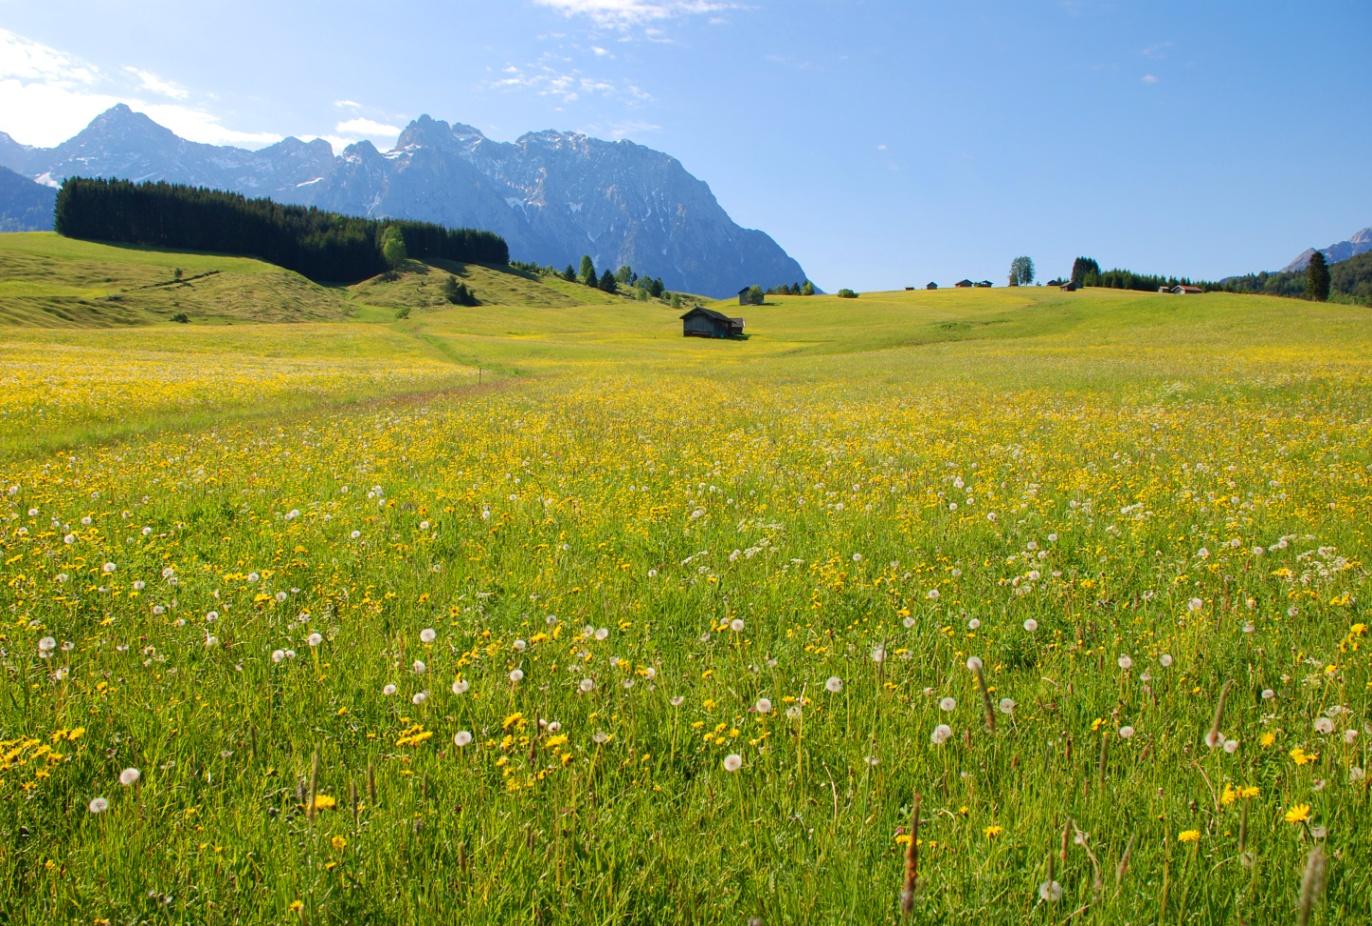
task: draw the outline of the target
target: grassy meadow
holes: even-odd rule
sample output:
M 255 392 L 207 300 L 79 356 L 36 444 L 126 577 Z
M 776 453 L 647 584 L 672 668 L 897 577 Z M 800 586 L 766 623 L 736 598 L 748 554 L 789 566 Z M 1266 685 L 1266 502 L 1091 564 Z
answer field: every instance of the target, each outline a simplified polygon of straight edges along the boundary
M 315 295 L 328 307 L 288 325 L 269 278 L 236 318 L 174 325 L 144 315 L 113 327 L 40 326 L 0 282 L 0 495 L 0 923 L 1263 923 L 1296 921 L 1306 892 L 1308 923 L 1365 923 L 1372 908 L 1372 817 L 1366 774 L 1372 733 L 1368 555 L 1372 542 L 1372 315 L 1364 308 L 1228 295 L 1189 297 L 1029 288 L 774 298 L 746 311 L 749 341 L 684 340 L 673 310 L 519 277 L 485 281 L 505 304 L 432 308 L 421 273 L 389 285 L 413 289 L 416 309 L 377 283 Z M 189 255 L 148 256 L 151 276 L 199 267 Z M 54 297 L 52 238 L 45 271 L 22 285 Z M 100 286 L 72 272 L 81 300 Z

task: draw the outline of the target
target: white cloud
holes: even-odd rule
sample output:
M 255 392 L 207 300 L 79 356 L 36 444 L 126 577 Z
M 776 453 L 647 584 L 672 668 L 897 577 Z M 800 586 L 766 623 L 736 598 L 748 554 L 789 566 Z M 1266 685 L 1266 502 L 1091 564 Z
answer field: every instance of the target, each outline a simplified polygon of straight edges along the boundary
M 601 27 L 625 29 L 683 16 L 713 14 L 739 9 L 741 4 L 727 0 L 533 0 L 538 5 L 550 8 L 567 16 L 585 16 Z
M 78 133 L 95 117 L 121 101 L 190 141 L 258 147 L 281 140 L 276 133 L 243 131 L 224 126 L 219 116 L 192 102 L 190 91 L 147 70 L 130 66 L 106 74 L 96 65 L 0 28 L 0 128 L 23 143 L 52 147 Z M 146 93 L 164 98 L 160 101 L 142 96 Z
M 335 131 L 346 136 L 356 136 L 372 138 L 395 139 L 403 132 L 401 127 L 390 125 L 366 118 L 360 117 L 338 123 L 335 127 Z
M 189 91 L 177 83 L 166 80 L 149 71 L 132 66 L 125 66 L 123 70 L 139 80 L 139 89 L 158 95 L 178 100 L 185 100 L 190 96 Z
M 1152 73 L 1146 73 L 1141 78 L 1141 82 L 1146 85 L 1155 85 L 1160 83 L 1160 78 Z
M 41 82 L 59 84 L 66 86 L 88 86 L 96 84 L 101 78 L 99 70 L 93 66 L 52 48 L 24 38 L 8 30 L 0 28 L 0 79 L 12 79 L 25 82 Z
M 541 96 L 553 98 L 568 104 L 586 97 L 600 97 L 623 100 L 632 105 L 649 102 L 653 96 L 633 82 L 620 83 L 613 80 L 585 75 L 576 68 L 567 69 L 552 67 L 556 63 L 563 63 L 562 59 L 547 58 L 542 62 L 525 69 L 510 64 L 501 70 L 503 77 L 487 82 L 485 86 L 503 90 L 529 90 Z
M 362 108 L 362 104 L 353 100 L 345 99 L 335 100 L 333 104 L 335 108 L 356 110 Z

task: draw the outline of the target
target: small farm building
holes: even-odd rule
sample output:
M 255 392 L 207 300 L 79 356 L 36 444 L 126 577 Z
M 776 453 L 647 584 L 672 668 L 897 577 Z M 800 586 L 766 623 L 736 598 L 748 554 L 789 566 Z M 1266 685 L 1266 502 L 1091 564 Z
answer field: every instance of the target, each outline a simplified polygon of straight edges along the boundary
M 1074 292 L 1078 290 L 1078 284 L 1073 281 L 1068 281 L 1060 286 L 1060 289 L 1065 292 Z
M 955 287 L 960 288 L 970 288 L 975 285 L 972 280 L 967 279 L 963 279 L 955 284 Z
M 926 290 L 936 290 L 939 288 L 937 283 L 931 281 L 926 285 Z
M 718 311 L 698 306 L 681 316 L 683 323 L 683 337 L 729 338 L 742 338 L 744 330 L 744 318 L 732 318 Z

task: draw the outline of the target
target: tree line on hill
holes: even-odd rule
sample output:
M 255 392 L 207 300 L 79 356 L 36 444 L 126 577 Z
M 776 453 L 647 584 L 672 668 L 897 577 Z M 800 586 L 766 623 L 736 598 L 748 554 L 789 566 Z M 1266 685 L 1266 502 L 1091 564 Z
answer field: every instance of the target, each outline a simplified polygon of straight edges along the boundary
M 315 281 L 354 282 L 395 268 L 406 259 L 436 259 L 504 265 L 510 261 L 506 241 L 491 232 L 471 229 L 452 229 L 429 223 L 364 219 L 202 188 L 158 182 L 69 178 L 57 195 L 55 229 L 66 237 L 184 250 L 207 251 L 254 257 L 297 272 Z
M 1372 305 L 1372 251 L 1329 265 L 1322 253 L 1316 251 L 1305 271 L 1277 272 L 1264 272 L 1229 278 L 1220 283 L 1227 291 L 1314 299 Z
M 1328 267 L 1323 255 L 1317 251 L 1304 271 L 1252 274 L 1215 281 L 1194 281 L 1189 278 L 1136 273 L 1122 269 L 1102 270 L 1096 260 L 1080 256 L 1073 263 L 1071 281 L 1079 286 L 1092 286 L 1154 292 L 1163 287 L 1196 286 L 1206 290 L 1246 294 L 1260 294 L 1309 299 L 1315 301 L 1336 301 L 1372 305 L 1372 251 Z

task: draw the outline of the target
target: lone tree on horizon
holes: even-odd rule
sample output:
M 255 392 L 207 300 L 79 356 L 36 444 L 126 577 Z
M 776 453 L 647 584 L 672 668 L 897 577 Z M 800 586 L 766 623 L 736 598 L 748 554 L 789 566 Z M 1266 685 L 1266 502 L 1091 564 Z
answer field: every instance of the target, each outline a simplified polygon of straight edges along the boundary
M 1308 264 L 1306 275 L 1306 298 L 1316 301 L 1323 302 L 1328 301 L 1331 287 L 1331 278 L 1326 259 L 1321 251 L 1315 250 Z
M 1028 285 L 1033 282 L 1035 274 L 1033 260 L 1027 256 L 1021 256 L 1014 259 L 1010 267 L 1009 282 L 1011 286 Z

